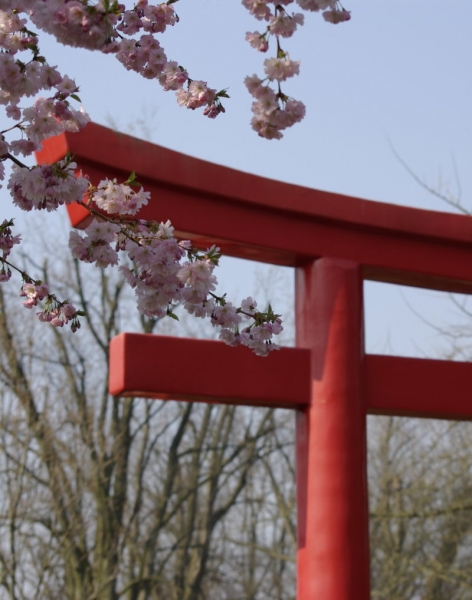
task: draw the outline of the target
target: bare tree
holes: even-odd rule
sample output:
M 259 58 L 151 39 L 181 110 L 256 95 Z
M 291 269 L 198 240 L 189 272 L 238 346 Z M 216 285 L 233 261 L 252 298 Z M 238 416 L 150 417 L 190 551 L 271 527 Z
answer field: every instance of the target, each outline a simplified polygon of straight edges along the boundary
M 0 598 L 18 600 L 38 598 L 60 600 L 148 600 L 162 598 L 181 600 L 252 598 L 256 600 L 269 597 L 285 600 L 294 597 L 292 504 L 283 505 L 275 490 L 282 489 L 286 471 L 278 466 L 277 452 L 290 469 L 292 447 L 287 442 L 294 424 L 284 411 L 191 404 L 111 397 L 107 391 L 108 343 L 125 322 L 127 330 L 158 331 L 163 323 L 130 317 L 124 282 L 113 274 L 83 269 L 77 263 L 55 268 L 69 298 L 72 292 L 84 305 L 89 317 L 79 336 L 34 324 L 34 319 L 20 322 L 10 309 L 11 301 L 0 291 L 0 386 L 2 407 L 0 445 L 0 484 L 4 492 L 0 498 Z
M 109 339 L 124 328 L 149 332 L 168 331 L 166 323 L 132 317 L 125 287 L 118 276 L 70 264 L 44 273 L 64 284 L 64 296 L 80 299 L 89 316 L 78 336 L 18 319 L 10 305 L 18 300 L 0 294 L 0 396 L 1 402 L 0 469 L 0 599 L 103 600 L 199 600 L 210 596 L 218 600 L 294 600 L 296 531 L 294 471 L 294 433 L 292 412 L 110 397 L 107 391 L 107 364 Z M 472 599 L 472 474 L 471 425 L 464 423 L 377 418 L 369 419 L 369 470 L 373 598 L 389 600 L 467 600 Z M 467 356 L 466 343 L 458 349 L 459 330 L 453 330 L 451 356 Z
M 470 446 L 471 423 L 390 418 L 375 418 L 370 421 L 371 428 L 369 462 L 370 469 L 371 527 L 373 597 L 392 600 L 406 598 L 428 600 L 472 598 L 472 563 L 470 558 L 472 547 L 472 450 Z
M 426 600 L 470 600 L 472 596 L 472 450 L 470 442 L 472 434 L 472 423 L 394 418 L 371 417 L 369 421 L 369 475 L 370 497 L 373 597 L 391 600 L 408 598 Z M 458 310 L 459 322 L 446 328 L 429 323 L 450 346 L 443 359 L 470 361 L 470 319 L 472 315 L 466 297 L 451 297 L 451 301 Z M 391 146 L 394 156 L 419 186 L 461 214 L 470 215 L 470 209 L 463 204 L 460 179 L 454 163 L 453 168 L 454 191 L 449 182 L 440 177 L 437 184 L 426 183 Z

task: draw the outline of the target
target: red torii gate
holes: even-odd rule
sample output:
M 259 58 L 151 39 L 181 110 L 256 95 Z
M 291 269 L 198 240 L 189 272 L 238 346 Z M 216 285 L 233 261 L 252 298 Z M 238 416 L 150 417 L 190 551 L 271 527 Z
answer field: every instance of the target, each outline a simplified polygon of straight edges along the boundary
M 204 247 L 216 243 L 227 255 L 296 267 L 296 348 L 284 348 L 266 358 L 256 357 L 245 348 L 230 348 L 219 342 L 125 333 L 113 339 L 110 350 L 110 390 L 111 394 L 286 408 L 297 410 L 298 600 L 366 600 L 370 597 L 366 460 L 366 414 L 472 420 L 471 382 L 472 365 L 466 363 L 369 355 L 364 354 L 362 281 L 366 279 L 461 293 L 472 293 L 472 218 L 372 202 L 273 181 L 202 161 L 89 123 L 84 132 L 51 138 L 37 157 L 40 163 L 53 162 L 69 152 L 95 183 L 106 176 L 124 180 L 133 169 L 154 200 L 140 211 L 139 218 L 159 220 L 170 218 L 178 235 Z M 68 207 L 73 226 L 84 227 L 90 218 L 81 206 Z M 180 379 L 184 363 L 185 379 Z

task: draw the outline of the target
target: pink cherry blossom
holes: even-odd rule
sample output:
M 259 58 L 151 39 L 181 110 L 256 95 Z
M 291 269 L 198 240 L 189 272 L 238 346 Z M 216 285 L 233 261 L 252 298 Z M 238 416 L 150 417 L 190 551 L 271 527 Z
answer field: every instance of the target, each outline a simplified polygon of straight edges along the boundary
M 12 235 L 12 231 L 11 228 L 13 224 L 12 220 L 9 221 L 5 219 L 1 225 L 0 223 L 0 249 L 2 252 L 3 259 L 6 259 L 9 255 L 13 247 L 21 242 L 21 235 Z
M 264 69 L 268 78 L 272 80 L 283 81 L 299 73 L 299 61 L 293 61 L 286 57 L 284 58 L 278 58 L 266 59 L 264 62 Z
M 150 192 L 145 192 L 142 187 L 137 193 L 130 186 L 123 184 L 118 184 L 116 179 L 112 180 L 107 179 L 100 182 L 95 193 L 93 194 L 92 199 L 99 208 L 105 211 L 109 214 L 124 214 L 135 215 L 143 206 L 147 204 L 150 196 Z
M 268 5 L 270 0 L 242 0 L 242 4 L 246 7 L 253 16 L 260 20 L 268 20 L 271 14 L 270 9 Z
M 337 4 L 337 0 L 297 0 L 297 2 L 302 9 L 310 11 L 315 11 L 317 12 L 329 8 L 335 8 L 336 4 Z
M 297 13 L 290 16 L 285 13 L 279 13 L 271 18 L 268 28 L 269 28 L 270 34 L 287 38 L 292 36 L 299 25 L 303 25 L 304 21 L 304 15 Z
M 269 49 L 269 45 L 265 35 L 258 33 L 260 32 L 256 32 L 250 33 L 249 31 L 246 35 L 246 39 L 252 47 L 261 52 L 265 52 Z
M 0 271 L 0 282 L 5 282 L 9 281 L 12 275 L 12 273 L 10 269 L 9 268 L 5 268 L 5 266 L 2 266 L 2 268 Z
M 241 317 L 236 308 L 229 301 L 222 306 L 219 306 L 215 308 L 211 316 L 212 325 L 216 326 L 217 325 L 223 328 L 230 328 L 238 325 L 241 321 Z
M 204 81 L 194 78 L 177 61 L 168 59 L 159 36 L 179 21 L 172 2 L 155 4 L 139 0 L 131 10 L 119 3 L 84 0 L 0 0 L 0 105 L 4 106 L 7 119 L 15 121 L 0 136 L 0 181 L 5 177 L 4 163 L 9 160 L 13 163 L 7 186 L 16 205 L 27 211 L 38 209 L 55 210 L 61 205 L 79 201 L 95 218 L 83 234 L 71 231 L 69 245 L 74 258 L 103 267 L 118 265 L 121 252 L 130 265 L 119 267 L 136 296 L 138 310 L 150 317 L 175 316 L 173 311 L 178 304 L 196 317 L 209 319 L 220 331 L 220 338 L 230 345 L 245 345 L 262 357 L 279 347 L 271 340 L 282 331 L 281 318 L 270 309 L 265 313 L 258 311 L 256 301 L 249 296 L 237 307 L 216 293 L 217 281 L 214 271 L 220 257 L 218 248 L 196 251 L 189 241 L 175 239 L 171 222 L 156 223 L 134 218 L 151 197 L 144 189 L 134 189 L 135 174 L 122 184 L 107 178 L 94 187 L 69 158 L 47 165 L 28 167 L 18 158 L 39 150 L 44 139 L 61 133 L 80 131 L 90 120 L 83 107 L 77 105 L 79 88 L 75 80 L 51 65 L 39 52 L 39 35 L 31 31 L 33 27 L 51 34 L 61 43 L 115 55 L 125 68 L 158 82 L 165 91 L 174 90 L 179 105 L 192 110 L 202 109 L 203 115 L 212 119 L 225 112 L 221 99 L 229 97 L 226 90 L 216 91 Z M 275 56 L 264 61 L 264 76 L 246 77 L 245 84 L 252 97 L 252 128 L 264 139 L 282 139 L 282 132 L 304 118 L 306 106 L 283 91 L 280 85 L 299 73 L 299 61 L 291 60 L 281 41 L 291 37 L 304 22 L 304 14 L 287 12 L 294 0 L 242 0 L 242 4 L 264 27 L 261 32 L 246 33 L 246 40 L 260 53 L 274 47 Z M 33 279 L 9 262 L 9 254 L 22 238 L 12 233 L 13 220 L 5 220 L 0 226 L 0 282 L 10 280 L 13 268 L 22 275 L 23 283 L 20 294 L 29 309 L 41 302 L 45 304 L 37 314 L 39 320 L 60 328 L 69 323 L 73 332 L 80 327 L 79 312 L 69 300 L 59 301 L 42 282 Z M 338 0 L 296 0 L 302 10 L 322 12 L 326 22 L 339 23 L 351 19 Z
M 334 9 L 327 11 L 323 12 L 323 17 L 326 21 L 331 23 L 336 24 L 350 20 L 351 16 L 350 12 L 343 9 L 341 10 Z

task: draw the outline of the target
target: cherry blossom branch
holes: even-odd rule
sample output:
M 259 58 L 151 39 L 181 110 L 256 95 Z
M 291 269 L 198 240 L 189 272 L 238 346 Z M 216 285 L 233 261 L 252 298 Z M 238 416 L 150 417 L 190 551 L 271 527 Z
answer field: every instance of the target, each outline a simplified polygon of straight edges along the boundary
M 12 274 L 11 269 L 19 273 L 22 278 L 23 284 L 20 290 L 20 296 L 27 299 L 22 303 L 24 307 L 30 309 L 37 306 L 39 301 L 44 301 L 44 306 L 42 310 L 36 314 L 41 321 L 45 321 L 56 327 L 61 327 L 70 322 L 73 333 L 80 328 L 79 316 L 85 316 L 84 311 L 78 311 L 68 300 L 60 301 L 56 295 L 50 293 L 48 287 L 40 280 L 33 279 L 25 270 L 21 269 L 7 259 L 13 246 L 20 242 L 20 236 L 12 236 L 11 231 L 13 224 L 13 220 L 5 220 L 0 226 L 0 249 L 4 252 L 0 260 L 2 267 L 0 271 L 0 282 L 4 282 L 10 279 Z
M 256 19 L 268 21 L 265 33 L 247 31 L 246 39 L 254 49 L 264 53 L 269 49 L 271 36 L 275 37 L 276 49 L 275 58 L 264 60 L 265 79 L 260 79 L 256 74 L 245 79 L 246 87 L 255 100 L 252 105 L 253 118 L 250 124 L 260 137 L 268 139 L 281 139 L 283 130 L 301 121 L 306 113 L 304 104 L 284 94 L 281 88 L 281 82 L 299 74 L 299 62 L 290 60 L 288 52 L 284 51 L 281 44 L 281 37 L 286 38 L 291 37 L 304 22 L 304 16 L 300 13 L 290 15 L 284 5 L 292 4 L 294 0 L 242 0 L 243 4 Z M 350 13 L 344 9 L 337 0 L 296 0 L 301 9 L 312 11 L 324 10 L 323 16 L 327 22 L 338 23 L 350 19 Z M 270 87 L 272 83 L 276 83 L 277 93 Z
M 78 132 L 91 120 L 83 108 L 76 109 L 72 101 L 80 102 L 76 82 L 52 67 L 40 52 L 38 34 L 29 28 L 29 20 L 39 29 L 54 35 L 59 42 L 115 55 L 125 68 L 159 83 L 165 91 L 175 91 L 178 104 L 192 110 L 202 107 L 204 116 L 214 118 L 224 111 L 221 99 L 228 98 L 227 90 L 210 89 L 206 82 L 191 79 L 186 69 L 168 58 L 156 37 L 179 20 L 173 6 L 177 0 L 152 5 L 146 0 L 138 0 L 131 10 L 115 0 L 94 3 L 90 0 L 0 0 L 0 104 L 5 106 L 6 116 L 17 122 L 0 133 L 0 181 L 5 177 L 4 161 L 12 161 L 12 171 L 7 185 L 15 205 L 24 210 L 55 210 L 61 205 L 79 201 L 95 219 L 83 235 L 71 231 L 69 244 L 74 257 L 101 267 L 118 265 L 120 253 L 125 253 L 134 268 L 120 267 L 128 283 L 134 289 L 140 313 L 150 317 L 170 316 L 176 318 L 173 309 L 178 303 L 196 317 L 209 318 L 214 327 L 220 327 L 220 338 L 231 345 L 245 344 L 261 356 L 278 347 L 271 339 L 283 329 L 280 318 L 270 307 L 264 312 L 257 310 L 257 302 L 247 297 L 238 308 L 214 293 L 217 282 L 214 272 L 220 257 L 219 248 L 213 247 L 203 252 L 192 248 L 190 242 L 174 238 L 172 224 L 131 219 L 148 200 L 149 194 L 142 189 L 136 192 L 131 187 L 138 185 L 133 174 L 123 185 L 106 179 L 94 188 L 69 156 L 51 165 L 28 167 L 17 156 L 28 156 L 40 149 L 44 140 L 65 131 Z M 261 137 L 280 140 L 283 130 L 300 121 L 305 113 L 305 105 L 283 93 L 281 83 L 299 73 L 299 62 L 291 60 L 281 44 L 281 38 L 290 38 L 305 18 L 299 13 L 290 15 L 285 8 L 295 0 L 243 0 L 243 5 L 259 20 L 268 22 L 264 33 L 248 33 L 245 38 L 260 52 L 268 51 L 270 39 L 275 38 L 276 57 L 264 60 L 265 78 L 247 77 L 245 83 L 254 98 L 252 126 Z M 44 301 L 44 309 L 37 314 L 40 319 L 58 327 L 70 322 L 73 332 L 81 326 L 77 318 L 83 314 L 67 301 L 59 301 L 40 280 L 35 280 L 8 260 L 11 249 L 20 242 L 20 236 L 12 235 L 13 220 L 5 221 L 0 226 L 1 282 L 11 278 L 11 269 L 20 273 L 24 283 L 20 293 L 28 309 Z M 337 0 L 296 0 L 302 10 L 323 12 L 326 21 L 337 23 L 348 20 L 350 15 Z M 36 98 L 33 105 L 23 107 L 23 99 Z M 14 132 L 20 132 L 20 139 L 8 139 Z M 45 90 L 49 97 L 36 97 Z
M 0 272 L 0 281 L 5 282 L 3 281 L 8 281 L 11 277 L 11 269 L 15 270 L 21 275 L 23 280 L 28 282 L 33 281 L 31 277 L 23 270 L 17 267 L 12 263 L 6 259 L 0 256 L 0 261 L 2 264 L 2 268 Z M 8 268 L 8 270 L 5 270 L 5 264 Z
M 0 157 L 0 159 L 5 160 L 3 159 L 8 159 L 15 163 L 18 167 L 29 169 L 29 167 L 18 159 L 10 154 L 11 153 L 6 153 L 5 155 Z
M 87 202 L 80 202 L 91 214 L 99 219 L 86 228 L 84 238 L 76 232 L 70 233 L 70 245 L 73 255 L 80 260 L 104 266 L 118 264 L 118 251 L 125 251 L 135 268 L 120 267 L 128 283 L 135 291 L 140 312 L 151 318 L 166 316 L 178 319 L 174 312 L 174 306 L 180 304 L 191 314 L 202 318 L 209 317 L 212 325 L 221 329 L 220 338 L 233 346 L 241 344 L 248 346 L 262 356 L 279 347 L 272 342 L 272 337 L 283 331 L 280 315 L 275 314 L 270 306 L 266 312 L 256 310 L 257 304 L 251 297 L 244 300 L 238 308 L 226 300 L 226 294 L 219 296 L 214 293 L 217 281 L 213 273 L 221 255 L 218 248 L 214 246 L 203 252 L 192 247 L 189 241 L 174 239 L 172 224 L 128 218 L 123 216 L 136 214 L 147 201 L 149 194 L 141 189 L 135 193 L 130 187 L 139 185 L 133 172 L 124 185 L 107 179 L 95 187 L 90 185 Z M 254 321 L 241 329 L 244 319 Z M 100 211 L 93 208 L 92 203 L 96 204 Z

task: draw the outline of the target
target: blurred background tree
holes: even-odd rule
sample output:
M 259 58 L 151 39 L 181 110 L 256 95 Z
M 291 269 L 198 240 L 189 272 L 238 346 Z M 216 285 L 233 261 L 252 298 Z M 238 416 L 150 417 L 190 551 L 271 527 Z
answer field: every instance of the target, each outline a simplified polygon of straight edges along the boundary
M 44 327 L 34 319 L 20 321 L 16 307 L 18 300 L 4 292 L 0 297 L 0 397 L 2 402 L 0 449 L 0 600 L 95 600 L 202 600 L 211 597 L 217 600 L 295 600 L 296 533 L 293 412 L 112 397 L 107 393 L 108 343 L 121 329 L 158 333 L 172 333 L 172 320 L 154 321 L 139 318 L 132 309 L 129 294 L 118 274 L 68 262 L 63 264 L 43 265 L 44 276 L 84 303 L 89 316 L 79 335 Z M 372 597 L 387 600 L 466 600 L 472 598 L 472 470 L 471 425 L 464 423 L 369 417 L 369 469 L 372 571 Z M 451 357 L 467 358 L 466 329 L 450 330 Z M 259 281 L 267 289 L 278 277 L 270 274 Z M 202 335 L 193 324 L 187 335 Z M 282 278 L 278 287 L 288 287 Z
M 292 470 L 293 435 L 291 415 L 277 411 L 111 397 L 107 391 L 108 343 L 125 326 L 147 332 L 165 330 L 165 323 L 129 316 L 134 313 L 122 280 L 117 274 L 66 263 L 44 268 L 44 279 L 52 279 L 81 299 L 89 316 L 81 333 L 75 336 L 28 320 L 20 320 L 10 298 L 0 289 L 0 373 L 2 410 L 0 452 L 0 597 L 9 599 L 126 600 L 158 599 L 193 600 L 200 598 L 293 598 L 293 498 L 285 513 L 281 510 L 282 500 L 270 491 L 284 489 L 285 465 Z

